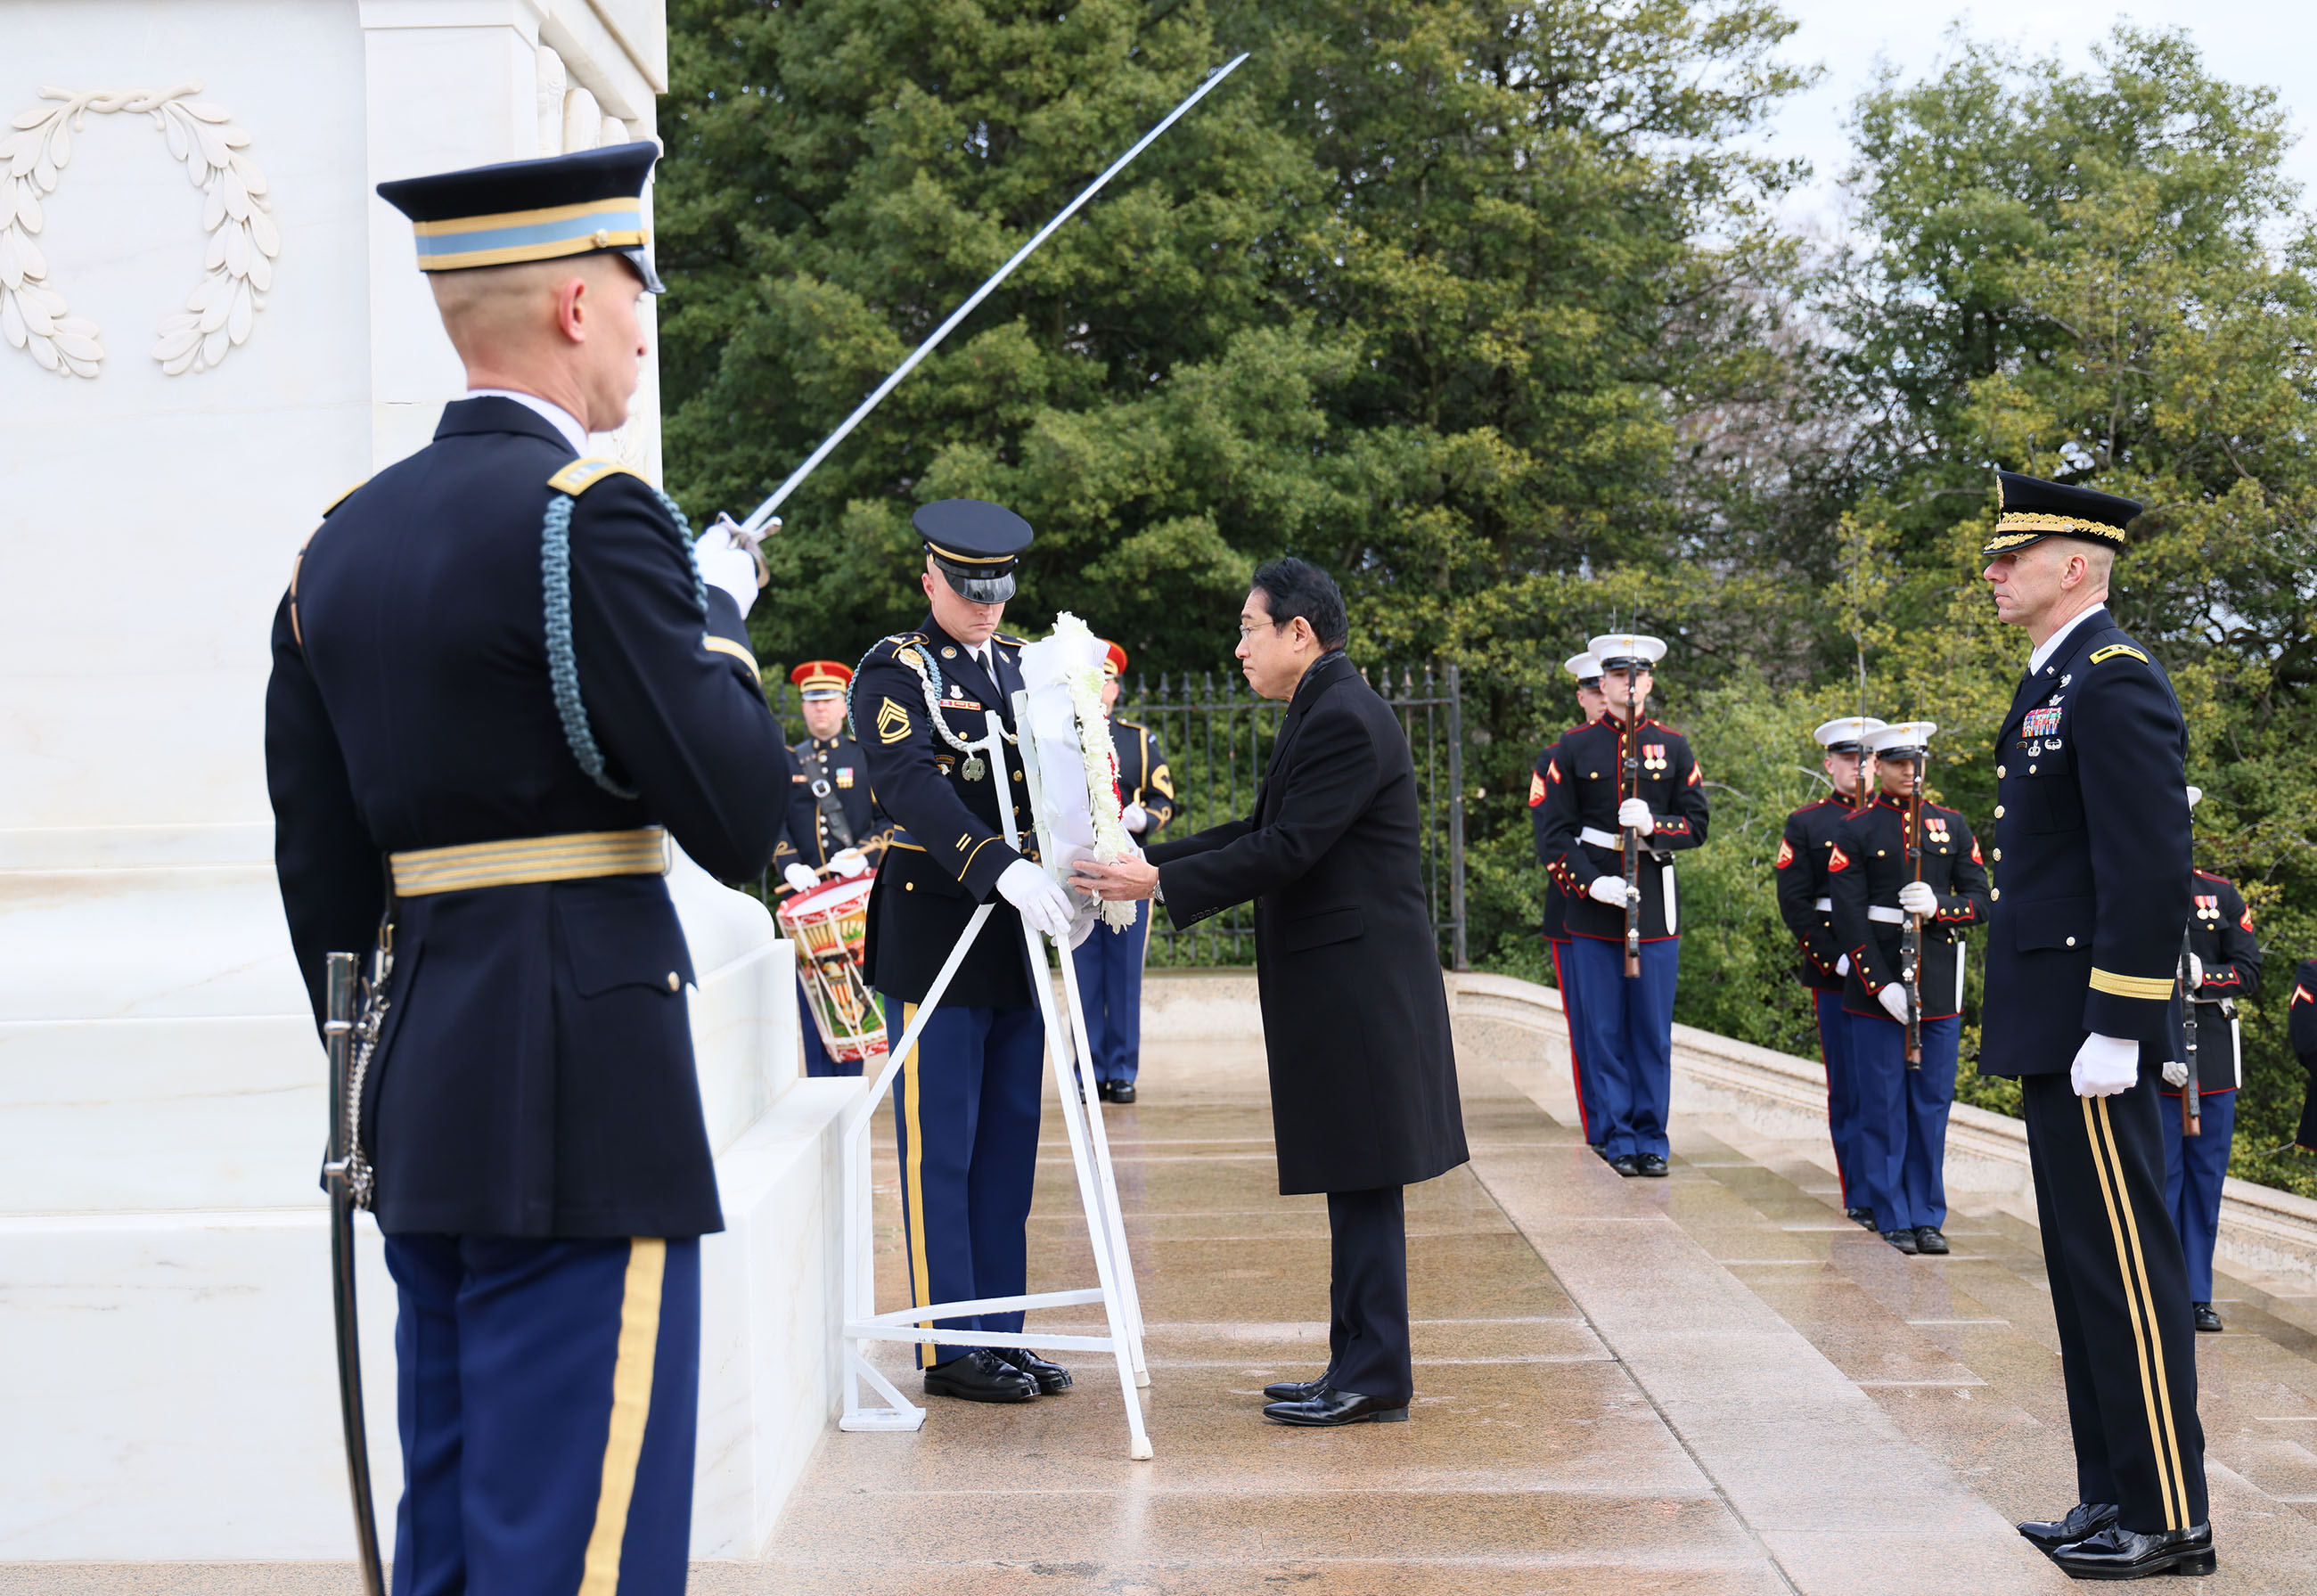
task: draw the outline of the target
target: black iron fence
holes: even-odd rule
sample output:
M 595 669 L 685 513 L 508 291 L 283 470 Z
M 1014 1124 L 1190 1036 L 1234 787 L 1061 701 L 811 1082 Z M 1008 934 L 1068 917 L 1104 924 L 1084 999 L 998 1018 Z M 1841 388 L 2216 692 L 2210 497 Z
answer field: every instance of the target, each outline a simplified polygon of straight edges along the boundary
M 1149 726 L 1158 737 L 1176 790 L 1176 810 L 1159 840 L 1179 837 L 1251 812 L 1285 705 L 1257 697 L 1236 670 L 1219 682 L 1213 673 L 1161 675 L 1154 685 L 1138 674 L 1113 713 Z M 1441 958 L 1451 969 L 1468 969 L 1461 695 L 1457 667 L 1363 669 L 1363 674 L 1391 705 L 1408 736 L 1413 758 L 1423 829 L 1425 883 Z M 1177 933 L 1159 912 L 1152 928 L 1149 963 L 1164 966 L 1240 965 L 1254 960 L 1252 910 L 1243 905 Z M 795 741 L 804 734 L 793 689 L 776 677 L 767 686 L 772 706 Z M 774 885 L 769 874 L 756 887 L 769 902 Z
M 1122 695 L 1115 714 L 1151 728 L 1167 758 L 1177 807 L 1160 841 L 1251 814 L 1285 704 L 1257 697 L 1235 670 L 1220 683 L 1212 673 L 1159 676 L 1155 686 L 1139 675 Z M 1454 969 L 1467 967 L 1464 872 L 1461 696 L 1457 667 L 1383 668 L 1362 671 L 1396 712 L 1411 747 L 1422 819 L 1426 886 L 1441 957 Z M 1161 912 L 1152 928 L 1149 959 L 1153 965 L 1187 966 L 1248 964 L 1254 956 L 1252 912 L 1243 905 L 1182 931 L 1173 930 Z

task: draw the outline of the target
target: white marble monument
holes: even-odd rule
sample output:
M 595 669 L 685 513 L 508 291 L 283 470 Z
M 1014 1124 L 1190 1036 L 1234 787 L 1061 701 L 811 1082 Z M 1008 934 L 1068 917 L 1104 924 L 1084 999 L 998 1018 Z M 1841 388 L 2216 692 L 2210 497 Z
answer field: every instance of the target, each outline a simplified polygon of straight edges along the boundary
M 660 0 L 0 0 L 0 1561 L 349 1556 L 352 1544 L 335 1416 L 324 1212 L 315 1179 L 324 1125 L 323 1062 L 290 955 L 273 879 L 260 737 L 269 626 L 295 551 L 342 489 L 422 445 L 463 380 L 415 264 L 407 224 L 371 193 L 378 180 L 651 136 L 666 56 Z M 750 1556 L 833 1408 L 833 1117 L 851 1084 L 798 1080 L 791 962 L 762 908 L 680 862 L 675 887 L 701 979 L 693 1010 L 730 1232 L 706 1250 L 698 1555 Z M 374 1459 L 388 1514 L 399 1473 L 392 1430 L 391 1291 L 369 1232 L 364 1327 Z M 595 445 L 659 478 L 657 383 L 648 375 L 634 422 Z

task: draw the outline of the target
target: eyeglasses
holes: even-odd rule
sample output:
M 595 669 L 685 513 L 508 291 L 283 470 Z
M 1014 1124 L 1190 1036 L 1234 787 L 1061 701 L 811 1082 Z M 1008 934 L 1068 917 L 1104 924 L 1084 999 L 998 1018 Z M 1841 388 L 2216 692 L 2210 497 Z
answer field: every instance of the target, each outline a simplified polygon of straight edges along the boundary
M 1264 620 L 1251 624 L 1243 623 L 1238 627 L 1239 635 L 1242 641 L 1248 640 L 1258 632 L 1266 630 L 1276 630 L 1276 623 Z

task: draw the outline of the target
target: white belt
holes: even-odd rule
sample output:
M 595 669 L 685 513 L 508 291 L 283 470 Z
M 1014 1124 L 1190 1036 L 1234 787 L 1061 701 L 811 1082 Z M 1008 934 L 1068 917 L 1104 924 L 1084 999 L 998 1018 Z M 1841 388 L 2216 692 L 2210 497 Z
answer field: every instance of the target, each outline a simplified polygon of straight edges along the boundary
M 1594 827 L 1585 827 L 1580 830 L 1579 840 L 1586 844 L 1610 849 L 1620 849 L 1623 846 L 1622 835 L 1605 831 Z
M 1870 920 L 1882 923 L 1903 925 L 1908 918 L 1903 911 L 1895 907 L 1870 906 L 1866 913 Z
M 1822 913 L 1831 913 L 1831 904 L 1830 898 L 1821 897 L 1815 900 L 1812 906 L 1815 911 Z

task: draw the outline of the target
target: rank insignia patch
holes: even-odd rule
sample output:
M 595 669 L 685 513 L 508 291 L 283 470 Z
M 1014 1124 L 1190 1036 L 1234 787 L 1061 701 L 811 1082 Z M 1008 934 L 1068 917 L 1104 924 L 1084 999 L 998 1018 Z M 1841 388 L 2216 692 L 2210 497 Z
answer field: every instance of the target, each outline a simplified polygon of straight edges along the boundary
M 889 746 L 906 740 L 911 732 L 911 722 L 908 711 L 895 700 L 889 697 L 882 700 L 874 722 L 881 742 Z
M 2148 664 L 2148 657 L 2137 649 L 2123 644 L 2112 644 L 2094 651 L 2089 658 L 2092 664 L 2100 663 L 2112 657 L 2125 656 Z
M 1774 868 L 1784 870 L 1794 861 L 1794 854 L 1790 842 L 1782 837 Z
M 1971 856 L 1972 860 L 1974 865 L 1983 865 L 1984 862 L 1982 856 L 1981 848 L 1979 843 L 1975 838 L 1972 845 Z
M 1541 805 L 1546 798 L 1547 789 L 1543 776 L 1533 771 L 1527 802 L 1533 808 Z
M 2059 731 L 2062 712 L 2059 707 L 2047 706 L 2030 711 L 2023 720 L 2022 733 L 2032 740 L 2055 736 Z
M 1838 873 L 1847 868 L 1850 863 L 1849 857 L 1842 852 L 1838 845 L 1829 845 L 1830 848 L 1828 866 L 1829 873 Z

